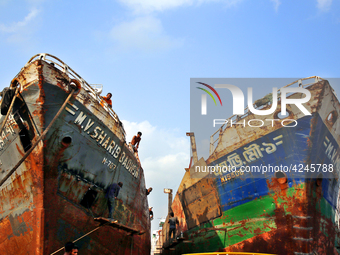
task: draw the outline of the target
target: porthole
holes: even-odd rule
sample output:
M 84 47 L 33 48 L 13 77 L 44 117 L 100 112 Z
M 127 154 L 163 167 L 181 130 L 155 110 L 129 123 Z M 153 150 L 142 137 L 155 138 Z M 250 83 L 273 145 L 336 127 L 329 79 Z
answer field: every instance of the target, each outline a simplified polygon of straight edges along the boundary
M 282 114 L 281 112 L 281 108 L 280 108 L 276 110 L 274 114 L 274 118 L 277 119 L 283 119 L 281 120 L 288 118 L 292 119 L 293 117 L 293 113 L 289 110 L 287 108 L 285 114 Z
M 277 172 L 276 171 L 275 176 L 277 179 L 278 183 L 283 184 L 287 182 L 287 177 L 285 173 L 281 172 Z
M 333 110 L 333 111 L 329 113 L 326 119 L 326 122 L 331 126 L 333 126 L 336 121 L 338 117 L 338 115 L 337 111 Z
M 64 147 L 68 147 L 72 142 L 72 138 L 69 136 L 65 136 L 67 137 L 62 138 L 61 142 Z

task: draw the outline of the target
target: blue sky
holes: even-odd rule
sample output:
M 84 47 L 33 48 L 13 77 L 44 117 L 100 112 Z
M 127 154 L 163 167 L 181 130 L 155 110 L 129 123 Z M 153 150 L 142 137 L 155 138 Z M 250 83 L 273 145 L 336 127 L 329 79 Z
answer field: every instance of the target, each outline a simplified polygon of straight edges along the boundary
M 98 83 L 104 86 L 104 93 L 113 92 L 113 108 L 124 122 L 128 141 L 139 130 L 143 132 L 140 148 L 140 155 L 146 176 L 147 186 L 152 186 L 154 190 L 149 197 L 150 206 L 154 207 L 155 219 L 152 228 L 157 229 L 158 218 L 166 216 L 167 208 L 167 198 L 162 188 L 171 188 L 176 191 L 184 172 L 189 163 L 189 139 L 184 134 L 190 130 L 190 78 L 252 77 L 306 77 L 316 75 L 323 77 L 339 77 L 339 52 L 340 0 L 304 0 L 294 1 L 272 0 L 104 0 L 91 1 L 0 0 L 0 80 L 1 88 L 7 86 L 23 65 L 36 53 L 46 52 L 56 56 L 65 62 L 89 83 Z M 270 88 L 260 88 L 264 95 L 271 92 Z M 340 95 L 340 87 L 335 87 L 336 92 Z

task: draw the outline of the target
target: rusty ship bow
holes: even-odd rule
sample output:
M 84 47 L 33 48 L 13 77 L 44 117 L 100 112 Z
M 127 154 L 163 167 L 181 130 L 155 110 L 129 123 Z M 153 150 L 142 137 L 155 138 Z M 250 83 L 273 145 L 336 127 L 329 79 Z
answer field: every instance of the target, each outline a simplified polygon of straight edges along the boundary
M 242 252 L 253 252 L 286 255 L 322 255 L 339 254 L 339 224 L 340 190 L 339 174 L 340 170 L 340 106 L 339 101 L 328 81 L 317 77 L 309 77 L 285 86 L 302 86 L 311 92 L 311 99 L 304 105 L 312 115 L 305 116 L 294 104 L 287 107 L 288 116 L 279 116 L 280 108 L 268 116 L 256 116 L 248 111 L 244 116 L 232 116 L 234 122 L 245 123 L 253 119 L 258 119 L 266 124 L 260 128 L 241 125 L 223 126 L 215 133 L 217 137 L 210 139 L 217 144 L 211 144 L 210 158 L 198 160 L 195 148 L 193 145 L 193 164 L 186 171 L 173 202 L 172 210 L 179 219 L 180 224 L 177 233 L 177 239 L 170 240 L 168 234 L 169 226 L 166 219 L 163 227 L 161 244 L 162 254 L 180 254 L 196 252 Z M 224 167 L 226 171 L 195 171 L 208 168 L 220 169 Z M 302 98 L 303 93 L 292 93 L 288 98 Z M 264 119 L 279 120 L 274 125 Z M 271 104 L 265 104 L 262 109 L 269 109 Z M 267 171 L 256 172 L 260 166 Z M 193 142 L 193 133 L 188 133 L 191 137 Z M 281 122 L 285 122 L 286 127 L 282 126 Z M 271 166 L 276 171 L 269 171 Z
M 150 253 L 150 221 L 148 213 L 148 203 L 146 198 L 144 173 L 137 155 L 133 151 L 126 142 L 124 128 L 116 113 L 104 103 L 99 95 L 99 91 L 90 85 L 61 60 L 48 54 L 40 54 L 33 57 L 10 83 L 10 90 L 15 91 L 13 99 L 1 115 L 0 166 L 0 254 L 62 254 L 63 251 L 56 252 L 68 241 L 76 241 L 81 254 L 138 254 L 145 255 Z M 107 202 L 105 192 L 107 186 L 120 181 L 124 184 L 116 201 L 114 216 L 118 223 L 109 223 L 104 220 L 94 221 L 97 217 L 108 218 Z

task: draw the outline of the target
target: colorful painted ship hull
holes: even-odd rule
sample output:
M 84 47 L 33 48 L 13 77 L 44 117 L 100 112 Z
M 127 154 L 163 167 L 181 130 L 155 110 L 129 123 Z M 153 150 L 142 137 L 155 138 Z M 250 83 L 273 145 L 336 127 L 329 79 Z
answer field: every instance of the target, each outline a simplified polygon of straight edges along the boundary
M 126 143 L 124 129 L 116 114 L 104 104 L 100 104 L 101 100 L 96 91 L 71 69 L 57 58 L 47 54 L 41 54 L 32 58 L 19 73 L 11 83 L 11 87 L 19 87 L 20 94 L 15 100 L 13 108 L 1 134 L 0 149 L 0 180 L 2 184 L 0 188 L 0 254 L 51 254 L 64 246 L 66 242 L 82 238 L 75 243 L 80 247 L 80 254 L 150 254 L 150 224 L 145 186 L 144 173 L 137 156 Z M 100 225 L 94 218 L 108 216 L 107 202 L 105 191 L 110 184 L 119 181 L 124 183 L 116 202 L 114 218 L 118 220 L 118 224 Z M 23 157 L 27 157 L 12 174 L 11 171 Z M 36 143 L 46 129 L 47 133 L 40 142 Z M 64 104 L 73 89 L 75 91 L 63 108 Z M 4 122 L 6 116 L 1 116 L 0 125 Z M 55 118 L 60 108 L 62 113 Z
M 313 115 L 305 117 L 297 107 L 288 107 L 290 127 L 270 123 L 260 128 L 252 128 L 239 125 L 222 129 L 219 141 L 214 151 L 206 161 L 200 159 L 184 176 L 172 205 L 172 209 L 181 222 L 177 233 L 180 237 L 175 241 L 168 239 L 168 224 L 163 227 L 163 254 L 175 254 L 199 252 L 253 252 L 279 254 L 338 254 L 337 250 L 339 233 L 339 191 L 340 151 L 339 147 L 340 137 L 340 104 L 328 82 L 317 78 L 316 82 L 308 87 L 312 97 L 306 107 Z M 194 178 L 198 170 L 208 169 L 212 167 L 235 167 L 233 171 L 228 171 L 210 174 L 200 172 L 204 177 Z M 279 109 L 270 116 L 256 116 L 256 118 L 277 119 Z M 255 119 L 253 114 L 241 117 L 238 121 Z M 272 170 L 276 166 L 277 173 Z M 295 94 L 290 97 L 302 96 Z

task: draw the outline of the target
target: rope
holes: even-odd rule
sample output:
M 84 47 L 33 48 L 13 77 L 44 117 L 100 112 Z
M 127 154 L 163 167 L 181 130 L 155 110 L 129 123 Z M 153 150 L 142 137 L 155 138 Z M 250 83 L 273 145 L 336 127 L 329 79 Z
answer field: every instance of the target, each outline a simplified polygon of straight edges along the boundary
M 79 238 L 73 241 L 73 243 L 74 243 L 80 240 L 88 235 L 89 235 L 94 232 L 98 230 L 100 228 L 110 223 L 108 221 L 107 223 L 103 223 L 105 224 L 99 226 L 91 231 L 85 234 Z M 65 248 L 63 247 L 54 252 L 49 255 L 53 255 L 63 250 Z
M 15 96 L 13 98 L 9 109 L 6 115 L 2 125 L 0 129 L 0 135 L 2 132 L 4 127 L 11 112 L 16 98 L 18 94 L 19 87 L 17 87 L 15 92 Z
M 23 157 L 14 167 L 0 182 L 0 188 L 6 180 L 12 175 L 21 164 L 29 155 L 38 144 L 44 137 L 61 113 L 66 106 L 66 105 L 71 98 L 75 91 L 76 90 L 72 90 L 68 97 L 59 110 L 56 115 L 45 130 L 37 140 L 33 146 L 27 151 Z

